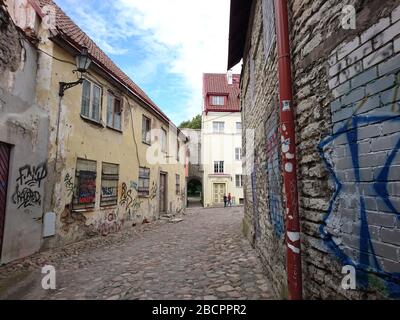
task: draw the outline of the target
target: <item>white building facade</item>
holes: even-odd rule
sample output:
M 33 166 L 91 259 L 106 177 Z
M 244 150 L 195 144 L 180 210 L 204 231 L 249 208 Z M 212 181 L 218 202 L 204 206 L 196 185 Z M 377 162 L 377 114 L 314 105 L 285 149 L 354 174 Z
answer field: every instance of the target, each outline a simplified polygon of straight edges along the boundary
M 204 171 L 203 185 L 204 199 L 204 206 L 209 207 L 220 206 L 224 205 L 224 196 L 231 195 L 232 201 L 232 205 L 242 205 L 244 201 L 243 186 L 242 149 L 242 123 L 239 102 L 239 91 L 240 75 L 227 74 L 204 74 L 203 79 L 204 88 L 203 91 L 204 103 L 202 119 L 202 159 Z

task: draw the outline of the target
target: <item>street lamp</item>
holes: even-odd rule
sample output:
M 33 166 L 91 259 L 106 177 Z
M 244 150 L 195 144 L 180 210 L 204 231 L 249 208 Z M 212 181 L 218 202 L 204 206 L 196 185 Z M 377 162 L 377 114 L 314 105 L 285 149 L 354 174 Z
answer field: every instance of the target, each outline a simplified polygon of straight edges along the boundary
M 83 74 L 87 72 L 92 61 L 91 60 L 88 54 L 88 50 L 86 47 L 82 47 L 81 53 L 80 54 L 76 56 L 76 65 L 77 69 L 72 72 L 76 73 L 74 72 L 78 72 L 80 73 L 80 77 L 78 81 L 68 83 L 64 82 L 60 82 L 59 96 L 63 98 L 65 91 L 75 86 L 83 83 Z

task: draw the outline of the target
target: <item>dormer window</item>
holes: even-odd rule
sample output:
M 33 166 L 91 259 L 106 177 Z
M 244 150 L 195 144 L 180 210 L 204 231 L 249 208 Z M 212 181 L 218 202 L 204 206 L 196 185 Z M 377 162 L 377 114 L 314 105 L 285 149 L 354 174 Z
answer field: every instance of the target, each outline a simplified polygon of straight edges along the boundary
M 210 99 L 211 101 L 211 105 L 214 106 L 224 106 L 225 104 L 225 98 L 227 97 L 223 96 L 211 96 Z

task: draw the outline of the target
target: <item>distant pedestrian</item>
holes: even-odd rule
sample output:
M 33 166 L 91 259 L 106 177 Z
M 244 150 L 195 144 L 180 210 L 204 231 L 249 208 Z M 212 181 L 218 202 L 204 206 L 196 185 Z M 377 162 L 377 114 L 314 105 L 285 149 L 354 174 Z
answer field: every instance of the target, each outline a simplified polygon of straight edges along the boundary
M 226 193 L 223 198 L 224 200 L 224 207 L 227 207 L 228 200 L 228 196 L 227 198 Z
M 232 197 L 230 192 L 228 195 L 228 203 L 231 208 L 232 206 Z

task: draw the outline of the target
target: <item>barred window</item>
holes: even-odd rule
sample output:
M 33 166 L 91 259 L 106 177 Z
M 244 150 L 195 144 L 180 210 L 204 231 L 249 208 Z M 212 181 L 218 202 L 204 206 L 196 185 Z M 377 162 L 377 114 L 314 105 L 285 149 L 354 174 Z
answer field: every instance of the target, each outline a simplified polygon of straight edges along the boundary
M 100 207 L 113 206 L 117 205 L 118 201 L 118 193 L 119 171 L 119 165 L 107 163 L 103 163 L 102 168 L 101 196 Z

